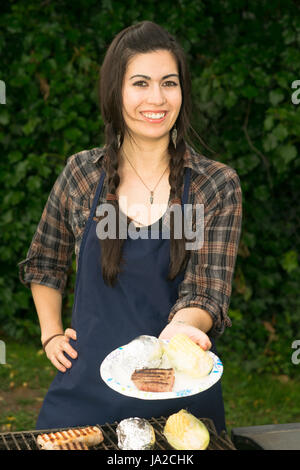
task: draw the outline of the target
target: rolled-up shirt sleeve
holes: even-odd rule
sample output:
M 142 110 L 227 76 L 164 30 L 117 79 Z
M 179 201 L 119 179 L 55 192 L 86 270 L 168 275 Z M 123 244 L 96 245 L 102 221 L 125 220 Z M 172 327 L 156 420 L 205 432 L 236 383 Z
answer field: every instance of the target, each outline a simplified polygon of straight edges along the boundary
M 50 193 L 28 251 L 26 258 L 18 263 L 20 280 L 25 286 L 30 287 L 31 282 L 41 284 L 58 290 L 63 294 L 66 286 L 68 273 L 71 264 L 74 248 L 75 238 L 69 220 L 69 182 L 71 176 L 69 166 L 70 156 L 66 165 L 58 177 Z
M 202 246 L 198 249 L 190 251 L 189 258 L 183 281 L 179 286 L 177 301 L 171 309 L 168 320 L 171 321 L 176 312 L 184 308 L 197 307 L 206 311 L 212 316 L 213 326 L 209 333 L 213 337 L 220 337 L 227 326 L 231 326 L 231 321 L 228 315 L 232 286 L 232 282 L 242 227 L 242 192 L 239 178 L 235 170 L 231 169 L 229 178 L 222 191 L 220 200 L 214 208 L 210 208 L 206 213 L 204 207 L 204 229 Z

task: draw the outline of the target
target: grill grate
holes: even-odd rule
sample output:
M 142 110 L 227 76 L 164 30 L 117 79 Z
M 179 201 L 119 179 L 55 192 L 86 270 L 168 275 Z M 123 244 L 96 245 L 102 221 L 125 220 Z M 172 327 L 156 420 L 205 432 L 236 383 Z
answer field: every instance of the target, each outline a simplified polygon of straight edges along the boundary
M 0 450 L 39 450 L 39 447 L 36 442 L 36 439 L 39 434 L 61 431 L 68 428 L 62 428 L 58 429 L 51 429 L 39 431 L 24 431 L 4 433 L 0 433 Z M 224 432 L 218 435 L 212 420 L 204 418 L 200 419 L 206 426 L 210 434 L 210 443 L 207 450 L 236 450 L 228 435 Z M 117 422 L 116 423 L 101 425 L 97 425 L 101 430 L 105 440 L 100 444 L 89 449 L 94 450 L 119 450 L 118 445 L 118 441 L 116 432 Z M 156 440 L 154 450 L 173 450 L 162 433 L 166 420 L 165 416 L 158 418 L 152 418 L 148 420 L 155 430 Z

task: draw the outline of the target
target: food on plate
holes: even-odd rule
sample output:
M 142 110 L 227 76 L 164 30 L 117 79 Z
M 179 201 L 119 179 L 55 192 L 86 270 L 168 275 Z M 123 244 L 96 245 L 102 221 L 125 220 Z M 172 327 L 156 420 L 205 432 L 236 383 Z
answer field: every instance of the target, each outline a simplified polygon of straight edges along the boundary
M 146 368 L 158 368 L 161 363 L 163 352 L 163 345 L 162 341 L 155 337 L 146 335 L 141 335 L 133 340 L 124 347 L 120 356 L 121 361 L 120 366 L 126 371 L 130 373 L 137 369 Z
M 116 431 L 118 438 L 118 445 L 119 449 L 124 450 L 148 450 L 153 449 L 155 442 L 155 434 L 154 430 L 152 426 L 147 420 L 143 418 L 134 417 L 122 420 L 117 426 Z
M 208 447 L 210 439 L 209 433 L 204 423 L 193 415 L 183 409 L 176 413 L 171 415 L 167 420 L 163 432 L 170 445 L 177 450 L 204 450 Z
M 137 370 L 132 374 L 131 379 L 139 390 L 149 392 L 167 392 L 172 391 L 175 379 L 174 368 L 166 369 L 158 369 L 148 368 L 146 369 L 141 369 Z
M 213 368 L 213 357 L 206 351 L 205 351 L 186 335 L 182 334 L 174 335 L 169 342 L 164 345 L 164 351 L 171 364 L 177 371 L 182 372 L 194 378 L 201 378 L 207 376 Z
M 46 434 L 42 434 L 38 435 L 37 440 L 38 445 L 44 450 L 55 450 L 55 447 L 62 445 L 73 443 L 82 443 L 88 446 L 93 446 L 101 443 L 104 439 L 102 432 L 97 426 L 89 426 L 84 428 L 76 429 L 72 429 Z

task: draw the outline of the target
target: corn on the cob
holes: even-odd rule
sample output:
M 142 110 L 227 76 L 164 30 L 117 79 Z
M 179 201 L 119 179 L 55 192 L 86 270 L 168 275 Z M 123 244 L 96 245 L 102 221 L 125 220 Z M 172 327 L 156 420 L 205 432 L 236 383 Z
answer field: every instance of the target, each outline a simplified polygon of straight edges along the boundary
M 200 378 L 208 375 L 213 367 L 213 359 L 209 353 L 205 351 L 186 335 L 182 334 L 177 334 L 171 338 L 170 342 L 164 346 L 165 352 L 166 355 L 172 365 L 177 371 L 185 373 L 196 378 Z

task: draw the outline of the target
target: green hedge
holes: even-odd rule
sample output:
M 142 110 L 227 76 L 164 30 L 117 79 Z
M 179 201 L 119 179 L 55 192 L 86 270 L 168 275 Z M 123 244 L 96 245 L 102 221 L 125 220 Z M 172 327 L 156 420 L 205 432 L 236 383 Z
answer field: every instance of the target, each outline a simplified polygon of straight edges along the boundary
M 159 23 L 176 36 L 186 52 L 190 65 L 193 83 L 193 127 L 196 131 L 194 147 L 209 158 L 222 161 L 236 169 L 240 177 L 243 191 L 243 227 L 233 286 L 230 310 L 233 326 L 225 332 L 219 343 L 221 348 L 233 351 L 241 358 L 248 369 L 293 375 L 298 369 L 291 361 L 291 342 L 300 338 L 299 325 L 300 304 L 299 293 L 300 270 L 299 265 L 299 175 L 300 105 L 292 103 L 292 82 L 299 79 L 300 47 L 299 8 L 294 1 L 263 0 L 259 2 L 230 1 L 214 2 L 167 1 L 157 2 L 77 0 L 73 3 L 63 0 L 56 2 L 22 0 L 1 5 L 0 28 L 1 79 L 6 83 L 6 105 L 0 105 L 0 139 L 2 148 L 0 164 L 0 187 L 1 203 L 0 226 L 0 318 L 2 333 L 18 339 L 39 341 L 40 333 L 31 294 L 18 280 L 17 263 L 25 257 L 52 185 L 70 155 L 78 151 L 103 145 L 103 125 L 99 111 L 97 92 L 99 70 L 107 48 L 116 33 L 129 25 L 146 19 Z M 68 293 L 64 301 L 64 320 L 68 323 L 72 306 L 75 275 L 74 268 L 68 283 Z

